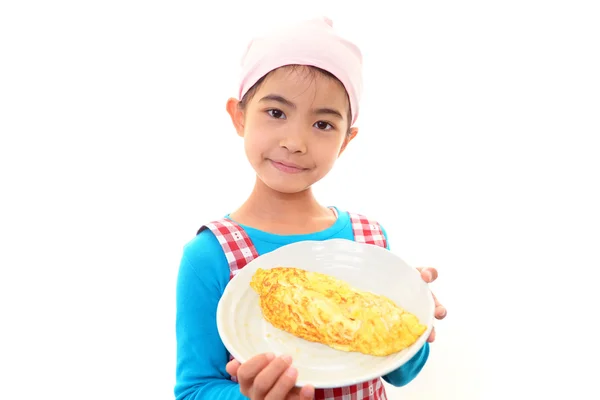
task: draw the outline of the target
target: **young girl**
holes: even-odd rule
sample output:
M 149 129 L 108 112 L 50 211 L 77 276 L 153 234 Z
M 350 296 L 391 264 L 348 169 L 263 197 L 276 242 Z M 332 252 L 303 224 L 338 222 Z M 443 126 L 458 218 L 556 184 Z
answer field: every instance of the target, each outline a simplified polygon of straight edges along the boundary
M 383 380 L 394 386 L 406 385 L 421 371 L 429 355 L 429 343 L 425 344 L 410 361 L 382 378 L 347 387 L 333 389 L 295 388 L 297 373 L 291 357 L 260 354 L 243 364 L 231 359 L 218 334 L 216 323 L 217 304 L 229 280 L 251 260 L 284 245 L 305 240 L 349 239 L 389 248 L 385 230 L 377 222 L 360 215 L 320 205 L 312 194 L 311 186 L 325 176 L 358 132 L 353 126 L 358 114 L 362 80 L 362 57 L 358 47 L 335 34 L 330 19 L 316 19 L 250 42 L 243 60 L 239 99 L 229 99 L 226 107 L 238 135 L 243 138 L 247 157 L 256 174 L 255 186 L 246 201 L 234 212 L 201 227 L 196 237 L 185 246 L 178 275 L 176 324 L 177 356 L 175 395 L 177 400 L 292 399 L 386 399 Z M 434 269 L 421 270 L 424 281 L 431 282 L 438 276 Z M 436 301 L 436 318 L 443 319 L 446 310 Z

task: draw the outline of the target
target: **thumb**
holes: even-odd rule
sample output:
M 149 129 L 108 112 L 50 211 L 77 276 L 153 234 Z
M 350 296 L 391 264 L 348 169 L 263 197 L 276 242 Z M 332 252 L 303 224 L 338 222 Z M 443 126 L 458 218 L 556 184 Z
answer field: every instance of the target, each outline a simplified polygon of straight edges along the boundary
M 231 375 L 232 376 L 236 376 L 237 374 L 237 372 L 241 364 L 236 360 L 233 360 L 228 363 L 227 362 L 226 369 L 227 373 Z

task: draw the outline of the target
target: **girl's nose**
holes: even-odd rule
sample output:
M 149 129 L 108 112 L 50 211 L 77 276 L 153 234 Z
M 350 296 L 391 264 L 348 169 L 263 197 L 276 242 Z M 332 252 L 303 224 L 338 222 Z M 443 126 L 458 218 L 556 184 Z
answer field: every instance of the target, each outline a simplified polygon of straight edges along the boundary
M 306 153 L 307 150 L 306 141 L 303 134 L 300 129 L 296 130 L 291 130 L 287 132 L 280 142 L 280 146 L 287 149 L 291 153 Z

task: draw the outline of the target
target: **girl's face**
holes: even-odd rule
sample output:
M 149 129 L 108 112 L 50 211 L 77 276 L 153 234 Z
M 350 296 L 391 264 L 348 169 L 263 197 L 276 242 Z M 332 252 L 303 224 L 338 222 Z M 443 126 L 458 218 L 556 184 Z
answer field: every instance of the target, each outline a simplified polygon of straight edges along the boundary
M 353 127 L 348 135 L 349 122 L 348 117 L 349 103 L 343 85 L 336 80 L 318 73 L 310 73 L 304 68 L 288 69 L 284 67 L 272 72 L 262 83 L 243 111 L 239 109 L 237 101 L 231 99 L 227 107 L 239 135 L 244 138 L 246 155 L 259 178 L 272 189 L 284 193 L 295 193 L 303 191 L 321 179 L 330 171 L 338 157 L 358 130 Z

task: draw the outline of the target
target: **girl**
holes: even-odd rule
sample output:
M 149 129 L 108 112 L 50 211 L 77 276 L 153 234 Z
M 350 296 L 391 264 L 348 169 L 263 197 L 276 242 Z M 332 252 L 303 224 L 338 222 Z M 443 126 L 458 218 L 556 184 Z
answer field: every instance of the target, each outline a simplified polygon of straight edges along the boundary
M 238 99 L 229 99 L 226 107 L 238 135 L 243 138 L 247 157 L 256 174 L 255 186 L 246 201 L 234 212 L 201 227 L 196 237 L 185 245 L 178 276 L 176 325 L 177 355 L 175 395 L 177 400 L 294 399 L 386 399 L 383 380 L 394 386 L 406 385 L 421 371 L 429 355 L 429 342 L 408 362 L 383 378 L 343 388 L 316 390 L 310 386 L 295 388 L 297 372 L 290 357 L 261 354 L 242 364 L 230 359 L 217 331 L 216 320 L 217 304 L 229 280 L 252 259 L 286 244 L 304 240 L 349 239 L 389 248 L 387 234 L 381 225 L 363 216 L 319 205 L 310 187 L 325 176 L 359 131 L 353 126 L 358 114 L 362 80 L 362 55 L 356 46 L 335 34 L 330 19 L 310 20 L 251 42 L 242 61 L 242 75 Z M 433 281 L 438 274 L 433 268 L 420 271 L 427 282 Z M 436 319 L 445 317 L 445 309 L 436 302 Z

